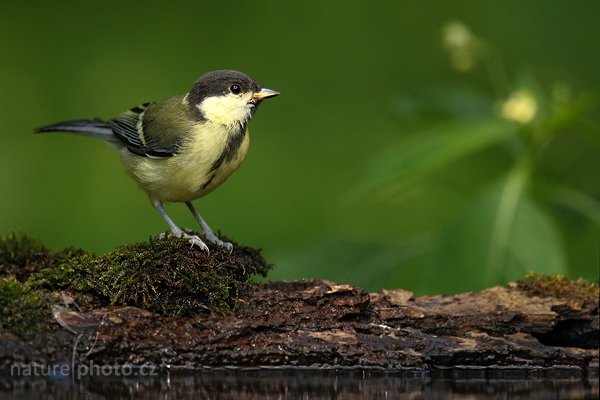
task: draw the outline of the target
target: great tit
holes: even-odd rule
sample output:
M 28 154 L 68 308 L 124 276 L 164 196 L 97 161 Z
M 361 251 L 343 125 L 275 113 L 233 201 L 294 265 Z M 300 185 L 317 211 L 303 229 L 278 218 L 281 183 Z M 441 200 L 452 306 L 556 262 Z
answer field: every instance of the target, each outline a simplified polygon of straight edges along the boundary
M 139 105 L 110 120 L 93 119 L 68 121 L 38 128 L 35 132 L 66 132 L 101 138 L 114 145 L 117 149 L 130 175 L 148 195 L 151 203 L 165 220 L 174 236 L 186 238 L 191 244 L 208 251 L 207 245 L 197 236 L 182 231 L 167 214 L 162 202 L 184 202 L 200 225 L 207 240 L 230 251 L 234 248 L 231 243 L 220 241 L 193 205 L 192 201 L 206 195 L 225 181 L 240 165 L 246 156 L 250 140 L 247 126 L 262 100 L 279 95 L 277 91 L 264 88 L 247 74 L 231 70 L 219 70 L 206 73 L 198 79 L 187 94 Z

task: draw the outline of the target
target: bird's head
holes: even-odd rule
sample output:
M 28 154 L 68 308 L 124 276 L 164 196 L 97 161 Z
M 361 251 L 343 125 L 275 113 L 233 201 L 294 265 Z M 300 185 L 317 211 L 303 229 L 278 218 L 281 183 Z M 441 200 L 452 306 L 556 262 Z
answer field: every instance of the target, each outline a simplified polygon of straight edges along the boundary
M 262 88 L 260 84 L 244 73 L 231 70 L 219 70 L 206 73 L 197 80 L 185 99 L 194 112 L 199 114 L 202 119 L 232 127 L 232 126 L 245 125 L 252 116 L 263 99 L 279 95 L 279 93 L 273 90 Z

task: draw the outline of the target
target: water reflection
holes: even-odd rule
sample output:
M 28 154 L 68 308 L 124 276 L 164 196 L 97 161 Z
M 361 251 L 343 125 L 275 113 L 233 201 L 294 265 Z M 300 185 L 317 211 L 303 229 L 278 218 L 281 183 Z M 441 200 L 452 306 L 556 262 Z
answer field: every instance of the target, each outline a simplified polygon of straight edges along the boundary
M 521 378 L 511 371 L 511 378 L 497 379 L 506 374 L 487 371 L 439 371 L 433 374 L 418 372 L 394 372 L 351 370 L 241 370 L 215 369 L 199 371 L 160 371 L 157 375 L 141 378 L 116 376 L 90 377 L 75 382 L 69 376 L 36 378 L 30 377 L 12 377 L 8 374 L 2 374 L 0 381 L 0 399 L 7 399 L 141 399 L 350 399 L 461 399 L 468 398 L 485 399 L 508 398 L 537 399 L 598 399 L 598 378 L 562 379 L 560 375 L 532 377 L 529 373 L 521 372 Z

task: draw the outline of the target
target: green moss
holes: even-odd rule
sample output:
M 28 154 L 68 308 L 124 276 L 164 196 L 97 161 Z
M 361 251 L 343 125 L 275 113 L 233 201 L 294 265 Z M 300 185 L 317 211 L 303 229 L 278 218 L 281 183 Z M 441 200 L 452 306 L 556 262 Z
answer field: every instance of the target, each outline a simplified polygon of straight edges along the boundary
M 56 252 L 49 249 L 37 240 L 23 234 L 13 233 L 4 236 L 0 236 L 0 277 L 9 278 L 15 278 L 23 283 L 33 272 L 65 262 L 75 257 L 85 254 L 84 250 L 71 248 Z
M 0 236 L 0 277 L 8 277 L 22 279 L 26 274 L 28 270 L 28 265 L 32 264 L 49 252 L 40 242 L 22 234 L 11 233 L 5 236 Z
M 572 280 L 560 274 L 553 275 L 537 274 L 530 271 L 524 279 L 517 282 L 517 287 L 522 290 L 537 296 L 550 296 L 558 298 L 564 298 L 581 300 L 585 302 L 597 302 L 600 294 L 600 288 L 598 283 L 592 283 L 582 278 L 576 280 Z
M 24 235 L 13 232 L 5 236 L 0 236 L 0 265 L 9 265 L 14 264 L 19 265 L 23 265 L 40 254 L 47 253 L 48 249 L 40 242 L 25 235 Z
M 24 336 L 32 334 L 38 333 L 43 329 L 43 325 L 50 315 L 50 310 L 47 302 L 44 297 L 40 295 L 28 288 L 21 282 L 15 279 L 0 278 L 0 330 L 10 330 L 14 333 Z
M 265 275 L 271 266 L 266 263 L 257 250 L 236 245 L 232 254 L 221 248 L 211 247 L 210 255 L 190 245 L 186 240 L 171 238 L 127 245 L 101 256 L 96 256 L 79 249 L 66 249 L 58 252 L 50 250 L 38 241 L 15 233 L 0 237 L 0 329 L 24 335 L 29 332 L 38 332 L 50 316 L 50 303 L 46 298 L 49 291 L 67 290 L 84 311 L 102 306 L 121 305 L 130 305 L 172 316 L 185 316 L 205 312 L 231 312 L 244 294 L 252 288 L 251 275 L 256 274 Z
M 188 241 L 172 238 L 140 243 L 130 244 L 98 257 L 87 254 L 75 254 L 51 267 L 45 268 L 32 274 L 27 281 L 28 287 L 55 290 L 69 289 L 73 291 L 89 293 L 97 296 L 103 305 L 131 305 L 168 315 L 178 316 L 191 315 L 200 312 L 230 312 L 235 306 L 239 298 L 251 287 L 250 278 L 252 274 L 260 273 L 264 276 L 270 267 L 255 250 L 241 246 L 236 246 L 232 255 L 223 249 L 212 247 L 210 255 L 195 247 L 191 248 Z

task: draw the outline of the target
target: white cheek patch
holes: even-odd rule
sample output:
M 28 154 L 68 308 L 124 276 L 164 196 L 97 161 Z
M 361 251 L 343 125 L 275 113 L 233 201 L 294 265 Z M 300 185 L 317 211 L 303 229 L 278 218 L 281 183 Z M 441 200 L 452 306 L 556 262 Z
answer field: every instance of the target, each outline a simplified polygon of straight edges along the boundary
M 227 126 L 231 126 L 246 122 L 251 117 L 251 107 L 248 105 L 253 93 L 248 93 L 241 96 L 231 94 L 227 94 L 220 96 L 209 97 L 203 100 L 197 107 L 206 119 L 212 122 L 219 123 Z

